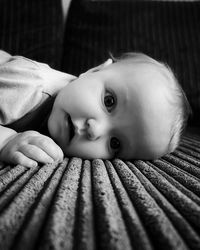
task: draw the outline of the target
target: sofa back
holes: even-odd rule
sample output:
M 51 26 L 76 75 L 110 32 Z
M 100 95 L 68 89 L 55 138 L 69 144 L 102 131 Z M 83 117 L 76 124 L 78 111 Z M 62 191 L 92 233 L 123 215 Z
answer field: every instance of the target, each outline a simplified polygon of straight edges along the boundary
M 30 1 L 24 0 L 0 0 L 0 48 L 14 55 L 22 55 L 35 60 L 47 63 L 53 67 L 58 69 L 60 66 L 62 51 L 64 22 L 63 19 L 61 1 L 49 0 L 34 0 Z

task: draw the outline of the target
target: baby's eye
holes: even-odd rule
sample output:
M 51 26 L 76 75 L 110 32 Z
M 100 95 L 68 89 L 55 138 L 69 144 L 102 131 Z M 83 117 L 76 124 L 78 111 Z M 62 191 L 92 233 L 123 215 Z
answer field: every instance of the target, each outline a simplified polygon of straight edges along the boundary
M 116 101 L 115 97 L 111 92 L 107 91 L 104 97 L 104 103 L 109 113 L 110 111 L 111 113 L 112 109 L 116 106 Z
M 120 146 L 120 142 L 116 137 L 112 137 L 110 141 L 110 145 L 111 149 L 116 150 L 114 151 L 119 150 Z

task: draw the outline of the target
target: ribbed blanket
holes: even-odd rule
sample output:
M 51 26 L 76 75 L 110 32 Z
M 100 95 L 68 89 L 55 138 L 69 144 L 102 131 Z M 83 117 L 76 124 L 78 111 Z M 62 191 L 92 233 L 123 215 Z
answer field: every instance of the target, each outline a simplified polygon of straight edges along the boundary
M 91 161 L 78 158 L 65 158 L 61 164 L 44 165 L 29 169 L 23 166 L 2 166 L 0 172 L 0 249 L 4 250 L 61 249 L 110 250 L 114 249 L 123 250 L 135 249 L 140 250 L 152 249 L 169 250 L 200 249 L 200 137 L 193 134 L 188 134 L 183 137 L 180 147 L 173 153 L 155 161 L 143 161 L 139 160 L 127 161 L 116 159 L 110 161 L 98 159 Z

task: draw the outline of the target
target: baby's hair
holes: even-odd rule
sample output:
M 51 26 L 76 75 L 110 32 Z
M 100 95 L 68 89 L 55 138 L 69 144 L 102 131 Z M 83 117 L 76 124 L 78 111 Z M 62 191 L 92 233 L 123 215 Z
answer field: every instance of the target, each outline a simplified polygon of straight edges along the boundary
M 175 75 L 169 66 L 165 63 L 156 60 L 142 53 L 138 52 L 129 52 L 123 54 L 119 57 L 114 57 L 111 52 L 109 54 L 114 63 L 117 62 L 126 62 L 130 61 L 139 64 L 146 64 L 151 65 L 159 70 L 160 73 L 167 79 L 170 84 L 168 86 L 172 94 L 172 97 L 170 101 L 174 115 L 174 119 L 172 123 L 171 132 L 171 136 L 168 144 L 168 148 L 167 153 L 173 152 L 178 146 L 180 142 L 180 139 L 186 127 L 188 119 L 192 112 L 190 105 L 184 92 Z

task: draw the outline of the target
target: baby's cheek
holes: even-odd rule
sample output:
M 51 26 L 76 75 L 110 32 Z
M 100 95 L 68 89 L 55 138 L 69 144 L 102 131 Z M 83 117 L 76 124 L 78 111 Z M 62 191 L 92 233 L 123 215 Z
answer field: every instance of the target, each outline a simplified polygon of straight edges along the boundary
M 100 158 L 107 159 L 111 158 L 111 157 L 105 146 L 106 145 L 101 142 L 89 141 L 79 141 L 81 142 L 76 141 L 76 142 L 68 146 L 65 150 L 65 154 L 69 156 L 75 156 L 87 159 L 91 159 Z
M 54 114 L 53 109 L 50 115 L 48 121 L 48 125 L 47 123 L 49 133 L 52 138 L 55 138 L 56 132 L 56 119 L 54 118 Z

